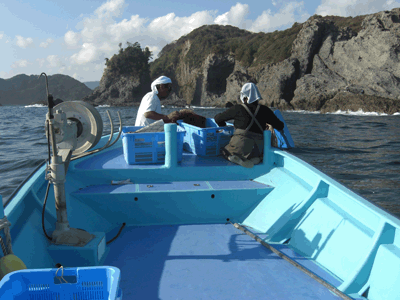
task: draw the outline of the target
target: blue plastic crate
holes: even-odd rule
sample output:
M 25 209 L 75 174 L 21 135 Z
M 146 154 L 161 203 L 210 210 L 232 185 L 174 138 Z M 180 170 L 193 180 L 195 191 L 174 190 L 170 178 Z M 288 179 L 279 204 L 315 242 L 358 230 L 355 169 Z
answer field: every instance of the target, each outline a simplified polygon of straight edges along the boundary
M 122 138 L 124 157 L 126 162 L 131 165 L 134 164 L 144 164 L 165 163 L 165 132 L 155 132 L 133 133 L 143 127 L 141 126 L 125 126 L 122 130 Z M 181 126 L 177 126 L 178 156 L 178 162 L 182 161 L 183 141 L 185 133 L 185 129 Z
M 119 287 L 120 279 L 120 270 L 115 267 L 81 267 L 77 268 L 65 268 L 62 273 L 62 269 L 44 269 L 20 270 L 7 274 L 0 282 L 0 291 L 1 299 L 25 300 L 28 299 L 44 299 L 71 300 L 79 299 L 92 300 L 122 300 L 122 292 Z
M 220 155 L 220 148 L 221 148 L 228 144 L 234 132 L 234 127 L 230 126 L 218 127 L 214 119 L 210 118 L 207 118 L 206 123 L 206 128 L 201 128 L 186 123 L 180 120 L 177 122 L 187 131 L 184 138 L 183 149 L 187 151 L 195 154 L 201 156 L 216 156 Z

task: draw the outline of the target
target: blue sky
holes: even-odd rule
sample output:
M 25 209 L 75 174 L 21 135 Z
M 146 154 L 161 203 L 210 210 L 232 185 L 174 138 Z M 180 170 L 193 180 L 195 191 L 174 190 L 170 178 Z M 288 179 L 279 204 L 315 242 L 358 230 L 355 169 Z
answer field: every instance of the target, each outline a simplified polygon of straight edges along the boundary
M 0 4 L 0 47 L 1 51 L 0 70 L 0 78 L 6 79 L 22 73 L 30 75 L 45 72 L 49 75 L 58 74 L 65 74 L 82 81 L 99 81 L 102 75 L 105 60 L 118 52 L 118 45 L 121 41 L 126 46 L 126 41 L 140 43 L 142 47 L 148 46 L 152 50 L 155 58 L 164 46 L 196 28 L 206 24 L 231 25 L 254 32 L 269 32 L 289 28 L 295 22 L 303 23 L 313 14 L 347 16 L 357 16 L 400 7 L 400 0 L 318 0 L 311 1 L 279 0 L 252 0 L 239 2 L 203 0 L 181 1 L 162 1 L 144 0 L 140 1 L 120 0 L 60 0 L 56 1 L 34 0 L 10 0 Z

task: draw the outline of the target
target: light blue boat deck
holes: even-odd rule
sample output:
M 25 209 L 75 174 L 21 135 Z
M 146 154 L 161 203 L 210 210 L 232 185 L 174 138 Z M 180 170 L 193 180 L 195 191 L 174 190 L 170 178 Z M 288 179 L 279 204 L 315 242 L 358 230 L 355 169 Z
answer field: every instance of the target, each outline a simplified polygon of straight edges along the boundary
M 290 264 L 248 236 L 235 228 L 230 224 L 204 224 L 200 225 L 186 225 L 130 227 L 125 229 L 120 238 L 112 244 L 110 253 L 104 264 L 118 267 L 121 271 L 122 277 L 120 285 L 126 299 L 272 299 L 341 299 L 319 283 Z M 299 255 L 295 255 L 287 246 L 283 246 L 281 250 L 286 251 L 297 261 L 306 260 Z M 311 265 L 320 276 L 325 277 L 331 276 L 327 272 L 320 269 L 316 270 L 315 265 Z

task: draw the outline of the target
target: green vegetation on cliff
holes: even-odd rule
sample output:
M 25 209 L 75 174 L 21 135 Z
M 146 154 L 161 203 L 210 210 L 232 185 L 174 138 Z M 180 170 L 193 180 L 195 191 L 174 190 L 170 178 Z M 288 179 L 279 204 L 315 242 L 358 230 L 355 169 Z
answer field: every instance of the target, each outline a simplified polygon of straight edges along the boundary
M 149 60 L 152 54 L 148 47 L 142 49 L 139 43 L 137 42 L 133 44 L 127 41 L 127 46 L 124 50 L 121 43 L 119 45 L 120 48 L 119 53 L 112 56 L 111 59 L 106 58 L 106 64 L 108 71 L 112 73 L 113 76 L 128 75 L 136 77 L 141 77 L 144 75 L 149 74 L 150 70 L 149 65 Z
M 158 59 L 151 63 L 151 76 L 152 78 L 161 73 L 169 73 L 168 71 L 174 69 L 184 48 L 187 41 L 190 41 L 190 48 L 184 59 L 188 63 L 191 68 L 196 67 L 200 67 L 206 57 L 212 53 L 224 55 L 229 54 L 234 56 L 236 60 L 246 67 L 256 66 L 261 64 L 274 63 L 281 61 L 290 56 L 291 48 L 293 42 L 301 28 L 301 24 L 295 24 L 293 27 L 284 31 L 276 31 L 272 33 L 254 33 L 231 26 L 211 25 L 205 25 L 180 38 L 179 40 L 164 47 L 160 53 Z
M 160 74 L 172 74 L 178 62 L 181 54 L 184 50 L 189 40 L 190 48 L 184 59 L 190 68 L 200 67 L 208 55 L 212 53 L 225 55 L 229 54 L 234 56 L 236 61 L 240 62 L 245 67 L 253 67 L 261 65 L 277 63 L 289 58 L 291 54 L 292 45 L 303 25 L 295 22 L 292 27 L 286 30 L 267 33 L 260 32 L 254 33 L 231 26 L 211 25 L 205 25 L 194 30 L 176 41 L 165 46 L 159 54 L 158 58 L 150 64 L 151 77 L 154 78 Z M 316 15 L 315 18 L 320 18 L 331 21 L 339 28 L 349 27 L 357 34 L 361 29 L 361 25 L 362 21 L 365 16 L 351 17 L 344 17 L 330 16 L 322 17 Z

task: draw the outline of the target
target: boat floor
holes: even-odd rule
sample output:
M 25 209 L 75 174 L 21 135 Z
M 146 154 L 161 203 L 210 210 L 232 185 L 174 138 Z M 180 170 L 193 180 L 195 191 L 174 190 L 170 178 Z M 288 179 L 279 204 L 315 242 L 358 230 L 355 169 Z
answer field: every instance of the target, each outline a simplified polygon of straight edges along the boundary
M 127 164 L 124 158 L 123 149 L 124 148 L 120 147 L 103 153 L 100 153 L 94 157 L 83 161 L 77 164 L 77 168 L 82 169 L 89 169 L 87 170 L 96 169 L 130 169 L 159 168 L 163 168 L 165 164 L 139 164 L 131 165 Z M 178 163 L 180 167 L 207 166 L 237 166 L 237 165 L 227 160 L 222 156 L 198 156 L 194 154 L 189 152 L 183 151 L 182 156 L 182 161 Z
M 175 225 L 132 227 L 125 228 L 118 239 L 111 244 L 111 248 L 104 265 L 117 266 L 121 271 L 121 286 L 124 300 L 135 299 L 315 299 L 340 299 L 325 287 L 230 224 L 205 224 L 203 225 Z M 280 245 L 280 250 L 286 252 L 297 259 L 305 259 L 296 254 L 285 245 Z M 317 274 L 326 278 L 330 274 Z M 317 272 L 326 272 L 321 269 Z

